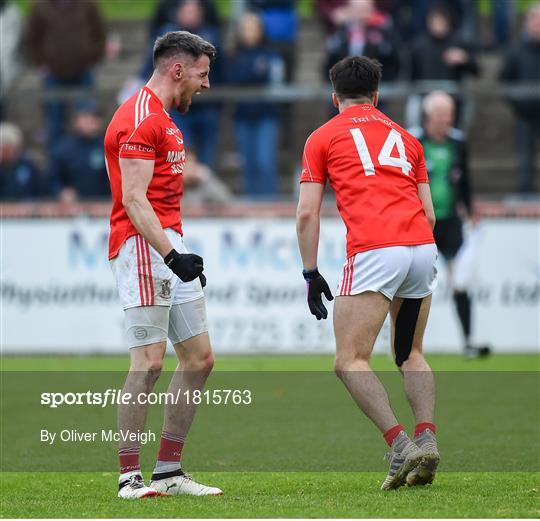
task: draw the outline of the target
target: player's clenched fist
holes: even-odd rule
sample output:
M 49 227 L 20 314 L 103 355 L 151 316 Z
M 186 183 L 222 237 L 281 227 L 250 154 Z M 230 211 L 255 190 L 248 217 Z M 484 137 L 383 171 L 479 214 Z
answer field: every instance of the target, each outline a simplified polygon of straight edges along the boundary
M 203 273 L 203 259 L 199 255 L 193 254 L 180 254 L 174 248 L 164 259 L 165 264 L 184 282 L 188 282 L 193 280 L 198 277 L 200 277 L 202 286 L 206 286 L 206 279 Z
M 311 270 L 304 270 L 303 275 L 307 285 L 307 300 L 310 311 L 317 319 L 317 320 L 326 319 L 328 315 L 328 311 L 323 303 L 321 295 L 323 293 L 328 301 L 334 300 L 329 287 L 326 281 L 319 272 L 317 268 Z

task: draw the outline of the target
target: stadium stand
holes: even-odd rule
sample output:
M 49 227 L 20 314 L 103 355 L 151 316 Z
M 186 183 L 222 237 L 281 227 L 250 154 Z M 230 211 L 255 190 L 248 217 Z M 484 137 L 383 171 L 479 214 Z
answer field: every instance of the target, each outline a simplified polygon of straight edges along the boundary
M 503 52 L 481 49 L 477 56 L 481 72 L 479 76 L 463 83 L 464 94 L 474 100 L 474 112 L 468 132 L 471 152 L 471 171 L 475 193 L 495 198 L 518 192 L 518 164 L 514 139 L 515 117 L 501 90 L 498 76 L 502 66 Z M 327 105 L 323 102 L 328 98 L 329 90 L 320 77 L 321 64 L 324 59 L 324 31 L 316 15 L 300 19 L 297 46 L 297 69 L 294 83 L 290 88 L 266 89 L 263 96 L 282 101 L 293 101 L 293 114 L 288 127 L 283 129 L 288 147 L 280 147 L 279 167 L 281 196 L 290 197 L 293 192 L 294 175 L 297 170 L 303 142 L 308 134 L 327 117 Z M 116 54 L 112 53 L 96 68 L 96 93 L 103 104 L 106 117 L 112 113 L 117 105 L 117 94 L 125 79 L 136 74 L 146 49 L 148 38 L 148 20 L 107 20 L 108 41 L 121 42 L 121 48 Z M 38 100 L 57 95 L 74 99 L 85 92 L 55 90 L 45 93 L 40 88 L 41 75 L 36 69 L 28 66 L 13 88 L 7 93 L 8 105 L 5 116 L 8 121 L 15 121 L 22 129 L 33 157 L 44 167 L 47 162 L 48 152 L 45 144 L 44 119 Z M 221 98 L 227 100 L 222 121 L 217 173 L 231 188 L 235 194 L 242 196 L 242 186 L 231 118 L 232 100 L 246 95 L 236 87 L 214 88 L 196 101 L 200 103 Z M 405 100 L 413 85 L 400 81 L 384 87 L 383 93 L 390 114 L 399 121 L 403 121 Z M 484 16 L 479 19 L 479 35 L 491 32 L 491 18 Z M 537 85 L 528 84 L 522 92 L 539 96 Z M 513 31 L 514 40 L 519 38 L 519 23 Z M 456 84 L 445 84 L 450 92 L 456 89 Z M 416 85 L 424 91 L 432 90 L 426 85 Z M 535 164 L 536 172 L 540 171 L 538 156 Z

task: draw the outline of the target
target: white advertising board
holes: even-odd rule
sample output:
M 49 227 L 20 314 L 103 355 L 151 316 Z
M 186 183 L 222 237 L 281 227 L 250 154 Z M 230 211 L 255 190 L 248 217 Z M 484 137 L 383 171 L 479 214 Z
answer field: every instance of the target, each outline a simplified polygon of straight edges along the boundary
M 82 220 L 7 220 L 2 223 L 1 310 L 3 353 L 111 353 L 124 351 L 121 307 L 107 259 L 108 221 L 100 219 Z M 280 352 L 293 353 L 333 352 L 332 320 L 318 322 L 308 313 L 293 219 L 188 219 L 185 224 L 186 242 L 189 248 L 203 256 L 208 283 L 206 291 L 211 336 L 215 352 L 240 353 Z M 536 352 L 540 344 L 540 223 L 533 219 L 494 219 L 484 221 L 475 268 L 473 327 L 476 342 L 489 344 L 497 351 Z M 427 352 L 457 352 L 462 344 L 452 301 L 452 293 L 446 282 L 446 268 L 440 262 L 439 285 L 434 297 L 425 343 Z M 325 219 L 322 224 L 318 266 L 333 288 L 337 287 L 345 255 L 343 224 L 337 219 Z M 388 325 L 384 326 L 376 346 L 377 352 L 388 349 Z

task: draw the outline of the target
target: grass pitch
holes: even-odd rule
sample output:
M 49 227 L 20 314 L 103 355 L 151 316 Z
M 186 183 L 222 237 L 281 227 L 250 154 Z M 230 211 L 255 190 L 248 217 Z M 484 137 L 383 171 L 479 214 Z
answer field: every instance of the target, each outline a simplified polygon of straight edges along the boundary
M 125 356 L 0 356 L 0 371 L 126 371 L 130 367 L 127 352 Z M 333 355 L 279 355 L 221 356 L 217 355 L 215 363 L 214 371 L 333 371 Z M 498 355 L 482 359 L 467 360 L 457 355 L 436 354 L 425 356 L 434 371 L 504 371 L 509 372 L 540 371 L 540 356 L 532 354 Z M 370 366 L 376 371 L 396 371 L 396 367 L 391 357 L 387 355 L 374 355 Z M 164 371 L 174 370 L 177 362 L 175 356 L 169 352 L 164 361 Z
M 410 517 L 433 518 L 506 518 L 517 517 L 534 518 L 540 515 L 538 504 L 538 476 L 522 473 L 508 475 L 500 473 L 441 473 L 431 487 L 403 488 L 389 493 L 378 490 L 384 473 L 356 473 L 199 473 L 196 478 L 223 488 L 224 496 L 199 498 L 189 497 L 170 497 L 128 502 L 117 499 L 115 486 L 117 477 L 114 473 L 41 473 L 34 475 L 19 473 L 3 475 L 0 490 L 2 498 L 2 513 L 3 517 L 56 518 L 94 518 L 99 517 L 122 518 L 280 518 L 321 518 L 399 518 Z
M 433 486 L 401 489 L 383 493 L 379 488 L 388 467 L 382 460 L 384 449 L 374 429 L 365 428 L 365 445 L 351 436 L 350 453 L 367 460 L 373 450 L 377 458 L 365 472 L 230 472 L 226 465 L 223 472 L 197 472 L 199 466 L 186 464 L 186 471 L 194 471 L 196 479 L 224 489 L 224 496 L 205 498 L 180 497 L 128 502 L 116 499 L 117 474 L 110 472 L 1 472 L 0 477 L 0 507 L 2 517 L 25 518 L 94 518 L 98 517 L 125 518 L 205 518 L 332 517 L 354 518 L 363 517 L 484 518 L 539 517 L 540 472 L 473 472 L 474 469 L 489 468 L 477 455 L 485 453 L 485 443 L 496 458 L 511 446 L 524 444 L 516 441 L 516 431 L 509 426 L 517 424 L 518 434 L 537 419 L 538 412 L 516 409 L 511 419 L 500 418 L 494 422 L 489 438 L 476 438 L 468 447 L 478 446 L 478 451 L 467 449 L 465 472 L 456 471 L 460 456 L 454 452 L 452 471 L 445 471 L 451 458 L 450 440 L 443 444 L 445 433 L 441 428 L 442 467 Z M 1 371 L 126 371 L 127 359 L 120 357 L 6 357 L 1 360 Z M 215 368 L 221 371 L 330 371 L 333 363 L 330 356 L 219 357 Z M 539 356 L 496 356 L 490 359 L 467 362 L 457 356 L 439 356 L 428 358 L 435 371 L 472 371 L 508 372 L 500 381 L 504 383 L 509 373 L 539 371 Z M 186 462 L 198 460 L 192 453 L 204 451 L 204 413 L 194 424 L 193 439 L 186 448 Z M 483 413 L 471 396 L 471 402 L 464 403 L 453 429 L 461 431 L 465 425 L 473 425 Z M 295 426 L 278 423 L 282 412 L 269 410 L 269 414 L 275 414 L 276 444 L 288 443 L 282 433 L 288 434 L 301 450 L 300 431 L 290 435 Z M 318 435 L 323 463 L 337 450 L 333 445 L 335 439 L 323 425 Z M 227 446 L 235 460 L 245 460 L 254 469 L 254 463 L 247 458 L 257 444 L 249 446 L 244 440 Z M 374 367 L 381 371 L 395 371 L 392 362 L 386 355 L 374 358 Z M 533 463 L 527 468 L 538 469 L 538 446 L 533 443 L 524 448 Z M 356 413 L 352 405 L 340 430 L 350 422 L 353 432 Z M 151 467 L 151 455 L 147 453 L 143 468 L 147 477 Z M 7 399 L 5 395 L 2 399 L 2 422 L 9 421 L 5 414 Z M 166 363 L 167 369 L 175 368 L 172 356 Z M 500 404 L 501 410 L 512 411 L 511 404 Z M 6 451 L 10 448 L 3 445 L 2 462 L 7 461 Z M 510 397 L 518 387 L 506 389 Z M 347 404 L 347 396 L 343 390 L 343 404 Z M 446 434 L 451 428 L 447 423 L 444 427 Z M 446 396 L 440 396 L 441 407 Z M 464 430 L 458 436 L 467 437 Z

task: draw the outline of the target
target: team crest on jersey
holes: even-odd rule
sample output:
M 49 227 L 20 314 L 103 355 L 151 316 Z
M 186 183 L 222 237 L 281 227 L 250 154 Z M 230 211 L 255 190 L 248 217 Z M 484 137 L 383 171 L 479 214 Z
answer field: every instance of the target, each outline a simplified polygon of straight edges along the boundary
M 164 299 L 169 299 L 171 296 L 171 285 L 169 280 L 163 280 L 161 284 L 161 289 L 160 296 Z

